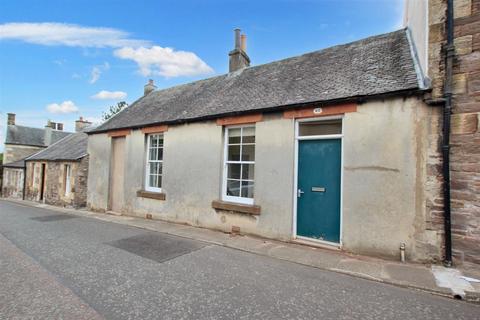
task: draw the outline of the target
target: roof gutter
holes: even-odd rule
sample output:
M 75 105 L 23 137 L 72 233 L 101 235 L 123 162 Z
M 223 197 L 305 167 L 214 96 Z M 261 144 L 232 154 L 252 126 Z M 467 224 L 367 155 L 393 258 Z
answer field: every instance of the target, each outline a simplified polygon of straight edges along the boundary
M 163 125 L 172 125 L 188 123 L 201 121 L 212 120 L 220 118 L 234 116 L 264 112 L 278 112 L 292 109 L 308 107 L 313 105 L 322 106 L 327 106 L 354 102 L 355 103 L 362 104 L 368 101 L 376 99 L 382 99 L 400 96 L 408 96 L 423 95 L 426 91 L 430 91 L 430 88 L 413 88 L 403 90 L 378 94 L 357 96 L 345 98 L 326 100 L 320 100 L 301 103 L 290 104 L 286 105 L 254 109 L 246 111 L 231 112 L 185 119 L 156 122 L 131 126 L 119 127 L 107 129 L 94 130 L 84 133 L 91 135 L 105 133 L 114 130 L 131 129 L 133 130 L 152 126 Z

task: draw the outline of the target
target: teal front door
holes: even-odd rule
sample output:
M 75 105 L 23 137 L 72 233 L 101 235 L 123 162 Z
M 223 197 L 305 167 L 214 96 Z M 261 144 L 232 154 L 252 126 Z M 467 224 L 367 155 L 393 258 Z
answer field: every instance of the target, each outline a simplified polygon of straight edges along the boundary
M 325 140 L 299 140 L 298 155 L 297 216 L 297 236 L 305 237 L 337 243 L 340 243 L 340 204 L 341 182 L 341 139 L 327 139 Z

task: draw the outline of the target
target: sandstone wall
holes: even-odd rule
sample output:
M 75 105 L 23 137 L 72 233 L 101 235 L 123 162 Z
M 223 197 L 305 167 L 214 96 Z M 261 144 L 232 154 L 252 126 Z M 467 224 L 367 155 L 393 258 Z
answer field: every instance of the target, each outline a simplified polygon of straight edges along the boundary
M 480 263 L 480 133 L 479 129 L 480 109 L 480 0 L 454 0 L 455 54 L 453 84 L 453 105 L 451 141 L 451 183 L 453 251 L 457 263 L 465 261 Z M 429 22 L 430 26 L 429 43 L 429 67 L 428 74 L 432 80 L 432 98 L 438 98 L 443 95 L 445 59 L 444 45 L 446 41 L 446 0 L 429 0 Z M 429 138 L 430 145 L 428 159 L 428 171 L 427 188 L 429 196 L 427 203 L 431 227 L 441 229 L 443 225 L 443 199 L 441 191 L 441 163 L 442 159 L 440 153 L 442 117 L 440 107 L 432 114 L 431 128 Z

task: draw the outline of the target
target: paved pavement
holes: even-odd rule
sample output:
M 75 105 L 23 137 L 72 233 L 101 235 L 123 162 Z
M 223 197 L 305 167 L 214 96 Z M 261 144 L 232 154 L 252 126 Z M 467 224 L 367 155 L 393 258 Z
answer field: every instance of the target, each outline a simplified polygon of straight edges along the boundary
M 66 215 L 60 212 L 0 201 L 0 319 L 7 319 L 204 319 L 243 318 L 258 319 L 480 319 L 480 306 L 350 276 L 186 238 L 80 216 Z

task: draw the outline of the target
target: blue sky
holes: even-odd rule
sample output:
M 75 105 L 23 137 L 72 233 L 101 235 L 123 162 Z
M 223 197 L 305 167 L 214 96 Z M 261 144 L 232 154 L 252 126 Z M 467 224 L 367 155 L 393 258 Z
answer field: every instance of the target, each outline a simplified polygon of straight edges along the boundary
M 17 113 L 17 124 L 42 127 L 48 119 L 65 123 L 66 130 L 73 130 L 74 120 L 82 116 L 96 121 L 109 106 L 121 100 L 131 103 L 143 94 L 143 86 L 151 77 L 160 89 L 228 72 L 228 52 L 233 48 L 233 29 L 238 26 L 247 36 L 247 50 L 253 66 L 382 33 L 399 29 L 402 21 L 403 0 L 388 0 L 226 1 L 215 0 L 207 1 L 45 0 L 2 0 L 0 6 L 0 140 L 4 141 L 6 112 Z

